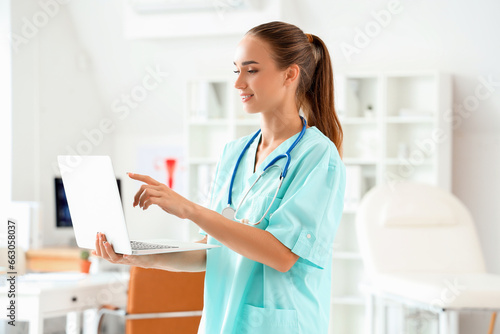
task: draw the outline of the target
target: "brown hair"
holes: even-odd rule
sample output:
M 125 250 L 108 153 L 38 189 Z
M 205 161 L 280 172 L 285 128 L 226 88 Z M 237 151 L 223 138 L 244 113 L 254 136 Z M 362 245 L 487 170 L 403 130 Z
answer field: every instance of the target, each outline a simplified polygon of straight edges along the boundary
M 336 145 L 338 152 L 342 155 L 343 130 L 335 110 L 334 102 L 333 71 L 330 56 L 326 46 L 320 38 L 311 34 L 306 34 L 299 28 L 294 25 L 278 21 L 274 21 L 254 27 L 246 33 L 267 42 L 270 46 L 273 58 L 279 69 L 285 69 L 296 63 L 300 69 L 300 79 L 296 93 L 296 101 L 298 108 L 302 110 L 310 126 L 315 126 Z

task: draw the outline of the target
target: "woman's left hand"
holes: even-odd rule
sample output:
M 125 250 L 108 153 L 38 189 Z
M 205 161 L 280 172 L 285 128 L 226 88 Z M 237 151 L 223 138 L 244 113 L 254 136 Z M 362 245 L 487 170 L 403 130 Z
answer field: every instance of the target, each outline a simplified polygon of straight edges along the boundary
M 178 217 L 183 219 L 187 218 L 189 211 L 193 209 L 194 204 L 165 185 L 146 175 L 128 173 L 128 176 L 133 179 L 144 182 L 140 189 L 135 196 L 133 205 L 134 207 L 138 205 L 144 210 L 148 209 L 153 204 L 157 205 L 165 211 Z

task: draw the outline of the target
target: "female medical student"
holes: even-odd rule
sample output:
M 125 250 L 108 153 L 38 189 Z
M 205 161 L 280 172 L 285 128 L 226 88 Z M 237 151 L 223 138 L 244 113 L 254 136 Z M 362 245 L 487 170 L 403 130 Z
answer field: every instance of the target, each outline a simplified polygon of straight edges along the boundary
M 261 129 L 256 133 L 226 144 L 219 162 L 212 188 L 210 208 L 205 208 L 190 201 L 148 176 L 129 173 L 130 178 L 144 182 L 135 196 L 133 205 L 146 209 L 156 204 L 166 212 L 197 223 L 205 237 L 200 242 L 222 246 L 208 250 L 140 256 L 117 255 L 103 234 L 97 236 L 95 254 L 115 263 L 177 271 L 206 271 L 204 307 L 199 333 L 215 334 L 224 333 L 288 333 L 327 333 L 329 324 L 332 252 L 333 241 L 342 214 L 345 183 L 345 168 L 339 154 L 342 144 L 342 130 L 334 106 L 332 65 L 327 48 L 321 39 L 311 34 L 306 34 L 296 26 L 281 22 L 270 22 L 250 29 L 238 44 L 234 58 L 235 71 L 235 87 L 240 94 L 244 110 L 252 114 L 259 113 Z

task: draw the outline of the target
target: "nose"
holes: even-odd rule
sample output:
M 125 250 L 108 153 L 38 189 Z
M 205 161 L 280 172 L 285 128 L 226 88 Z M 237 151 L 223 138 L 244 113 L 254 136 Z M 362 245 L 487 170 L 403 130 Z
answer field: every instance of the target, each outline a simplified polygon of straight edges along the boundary
M 240 74 L 238 74 L 237 78 L 234 83 L 234 87 L 237 89 L 242 89 L 246 88 L 246 84 L 244 79 L 242 75 Z

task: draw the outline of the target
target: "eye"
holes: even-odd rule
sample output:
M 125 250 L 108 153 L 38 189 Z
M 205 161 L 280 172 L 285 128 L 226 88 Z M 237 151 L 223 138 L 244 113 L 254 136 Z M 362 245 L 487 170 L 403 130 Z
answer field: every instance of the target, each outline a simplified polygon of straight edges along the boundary
M 235 74 L 239 74 L 241 72 L 236 70 L 235 70 L 233 71 Z
M 257 73 L 257 70 L 249 70 L 248 73 L 253 73 L 251 74 L 256 73 Z

